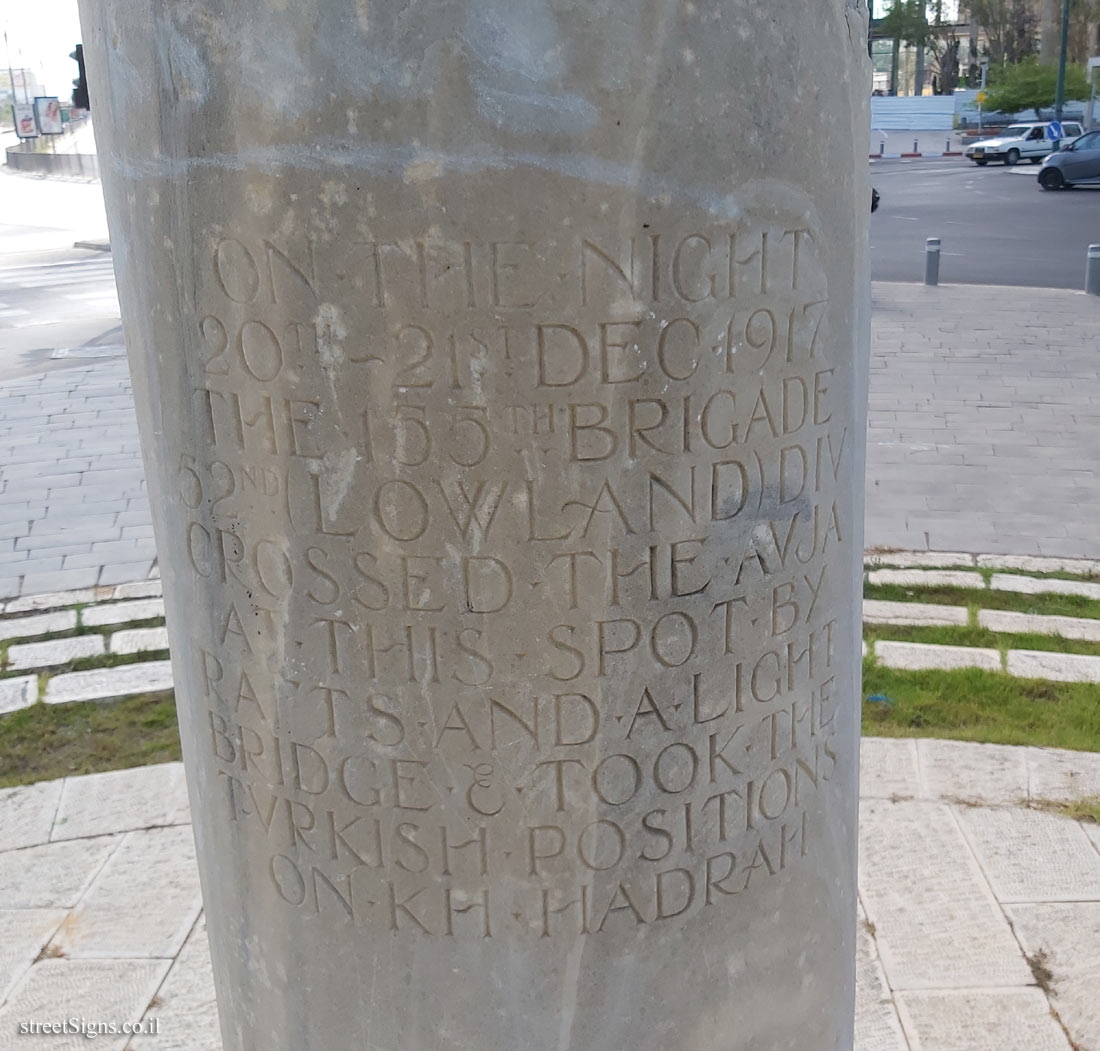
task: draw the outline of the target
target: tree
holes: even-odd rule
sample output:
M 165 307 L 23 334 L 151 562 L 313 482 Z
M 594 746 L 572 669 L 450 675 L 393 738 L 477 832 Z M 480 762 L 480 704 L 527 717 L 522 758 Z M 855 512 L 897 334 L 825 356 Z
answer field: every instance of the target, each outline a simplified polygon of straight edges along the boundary
M 1057 67 L 1040 64 L 1034 57 L 1013 66 L 1008 66 L 1000 72 L 988 94 L 985 105 L 989 109 L 1007 113 L 1028 109 L 1034 110 L 1037 119 L 1042 119 L 1041 108 L 1054 106 L 1056 94 Z M 1065 98 L 1087 98 L 1089 91 L 1085 72 L 1082 66 L 1067 66 Z
M 882 35 L 893 38 L 893 49 L 890 94 L 897 95 L 897 77 L 901 45 L 905 45 L 923 49 L 934 38 L 934 30 L 928 19 L 928 0 L 894 0 L 892 6 L 878 22 Z
M 983 26 L 988 39 L 989 55 L 992 65 L 1014 64 L 1035 53 L 1038 43 L 1039 19 L 1032 6 L 1025 0 L 972 0 L 969 5 L 971 18 Z

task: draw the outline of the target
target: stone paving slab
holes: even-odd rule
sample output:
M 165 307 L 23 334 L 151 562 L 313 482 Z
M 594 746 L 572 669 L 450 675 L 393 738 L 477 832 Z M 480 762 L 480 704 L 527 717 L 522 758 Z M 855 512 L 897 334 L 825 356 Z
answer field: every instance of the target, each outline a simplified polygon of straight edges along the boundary
M 100 626 L 165 617 L 165 608 L 163 600 L 158 598 L 151 598 L 142 600 L 101 604 L 84 610 L 81 617 L 82 623 L 86 626 Z
M 865 599 L 863 603 L 863 623 L 923 626 L 964 626 L 968 624 L 969 610 L 964 607 L 912 602 L 897 602 Z
M 1073 1051 L 1060 1025 L 1051 1015 L 1047 999 L 1039 988 L 979 991 L 961 990 L 925 992 L 906 992 L 898 995 L 899 1009 L 912 1051 Z
M 93 838 L 49 843 L 14 851 L 0 850 L 0 909 L 27 909 L 56 907 L 73 908 L 121 841 L 121 836 L 100 836 Z
M 173 762 L 130 769 L 92 774 L 66 780 L 56 808 L 56 819 L 52 823 L 51 841 L 75 839 L 174 824 L 180 820 L 189 821 L 183 763 Z
M 0 679 L 0 715 L 16 711 L 29 706 L 37 700 L 38 690 L 38 683 L 37 676 L 27 675 Z
M 101 655 L 106 651 L 102 635 L 88 634 L 42 642 L 18 644 L 9 647 L 7 653 L 9 668 L 14 669 L 45 668 L 52 666 L 62 665 L 81 658 Z
M 136 694 L 167 690 L 174 687 L 170 660 L 159 661 L 130 664 L 116 667 L 66 673 L 54 676 L 49 680 L 44 699 L 46 703 L 63 703 L 121 697 Z
M 1017 677 L 1041 679 L 1065 682 L 1085 682 L 1100 683 L 1100 657 L 1078 654 L 1065 654 L 1049 651 L 1010 650 L 1007 655 L 1006 666 L 1008 673 Z
M 923 797 L 990 806 L 1018 807 L 1029 799 L 1027 749 L 980 743 L 930 739 L 916 742 Z
M 886 667 L 907 670 L 931 669 L 948 670 L 967 668 L 976 668 L 999 672 L 1002 668 L 1001 654 L 997 650 L 981 648 L 878 640 L 875 644 L 874 653 L 876 661 Z
M 1027 749 L 1029 778 L 1029 798 L 1065 801 L 1090 797 L 1100 797 L 1100 753 L 1083 753 L 1058 749 L 1033 749 Z
M 209 946 L 204 921 L 196 924 L 158 993 L 158 1004 L 147 1013 L 147 1018 L 155 1017 L 159 1023 L 159 1035 L 134 1037 L 127 1051 L 221 1051 L 214 983 L 212 979 Z
M 12 850 L 48 842 L 63 790 L 63 780 L 56 780 L 0 790 L 0 850 Z
M 861 799 L 912 799 L 923 795 L 918 766 L 917 741 L 901 737 L 897 739 L 862 737 L 860 752 L 860 771 Z
M 860 894 L 870 922 L 875 926 L 877 947 L 893 990 L 1027 986 L 1033 978 L 1001 909 L 989 889 L 948 807 L 935 802 L 889 802 L 872 800 L 861 805 L 860 866 Z
M 1100 642 L 1100 620 L 1054 615 L 1035 615 L 1011 611 L 982 609 L 978 613 L 978 622 L 980 627 L 996 632 L 1022 634 L 1029 633 L 1057 636 L 1067 639 Z
M 1089 1051 L 1100 1046 L 1100 952 L 1100 903 L 1075 903 L 1071 904 L 1039 904 L 1010 906 L 1007 911 L 1020 942 L 1029 956 L 1041 955 L 1045 966 L 1053 973 L 1052 1002 L 1063 1024 L 1082 1051 Z
M 31 966 L 58 927 L 67 916 L 66 910 L 60 909 L 0 909 L 0 1004 Z M 0 1039 L 6 1037 L 4 1030 L 0 1028 Z
M 50 945 L 67 958 L 173 958 L 180 950 L 202 907 L 192 832 L 189 825 L 128 832 Z
M 1100 583 L 1085 581 L 1023 576 L 1009 574 L 993 573 L 989 586 L 994 590 L 1006 591 L 1023 594 L 1058 594 L 1071 595 L 1093 599 L 1100 599 Z
M 166 651 L 169 647 L 169 642 L 167 628 L 159 628 L 129 629 L 116 632 L 110 636 L 109 645 L 110 652 L 114 654 L 130 654 L 142 652 Z
M 996 896 L 1001 903 L 1068 901 L 1100 901 L 1100 856 L 1079 824 L 1045 812 L 1010 808 L 997 809 L 963 808 L 958 811 L 958 820 Z
M 0 619 L 0 642 L 18 638 L 29 637 L 55 632 L 68 631 L 75 628 L 77 620 L 76 612 L 72 610 L 63 610 L 38 615 L 5 619 Z
M 875 945 L 871 927 L 860 905 L 857 929 L 855 1046 L 863 1051 L 908 1051 L 896 1009 Z
M 167 960 L 134 960 L 122 959 L 77 961 L 46 959 L 36 964 L 18 985 L 0 1011 L 0 1033 L 15 1033 L 19 1023 L 27 1020 L 60 1021 L 71 1018 L 119 1023 L 139 1020 L 162 982 L 171 962 Z M 80 1051 L 93 1047 L 98 1051 L 123 1051 L 130 1037 L 101 1035 L 91 1040 L 79 1033 L 67 1035 L 22 1035 L 12 1051 Z M 64 1005 L 64 1012 L 59 1014 L 59 1005 Z
M 985 579 L 980 573 L 959 570 L 899 569 L 876 569 L 868 572 L 868 582 L 873 585 L 892 585 L 908 587 L 952 587 L 982 589 L 986 587 Z

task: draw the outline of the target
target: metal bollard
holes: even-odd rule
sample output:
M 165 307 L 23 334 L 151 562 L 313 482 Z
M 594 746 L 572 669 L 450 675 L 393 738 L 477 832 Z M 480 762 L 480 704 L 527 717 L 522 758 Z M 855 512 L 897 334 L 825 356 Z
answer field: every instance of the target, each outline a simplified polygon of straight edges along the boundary
M 925 253 L 925 278 L 924 283 L 928 286 L 938 286 L 939 276 L 941 243 L 939 238 L 927 238 Z
M 880 145 L 879 156 L 882 157 L 884 156 L 885 145 L 885 141 L 880 141 Z
M 947 139 L 945 145 L 945 154 L 951 152 L 951 139 Z
M 915 139 L 913 147 L 913 153 L 915 154 L 919 152 L 919 141 Z
M 1100 296 L 1100 244 L 1092 244 L 1088 245 L 1085 284 L 1085 293 Z

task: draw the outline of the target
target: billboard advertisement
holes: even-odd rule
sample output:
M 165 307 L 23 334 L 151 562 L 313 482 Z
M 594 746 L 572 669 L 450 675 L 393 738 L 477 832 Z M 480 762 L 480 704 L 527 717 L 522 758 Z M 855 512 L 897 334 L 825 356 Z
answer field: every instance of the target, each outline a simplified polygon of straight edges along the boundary
M 37 137 L 39 133 L 35 119 L 34 106 L 30 103 L 14 103 L 12 107 L 13 113 L 13 121 L 19 138 L 30 138 Z
M 60 103 L 58 97 L 37 96 L 34 101 L 35 114 L 40 134 L 45 135 L 57 135 L 63 132 Z

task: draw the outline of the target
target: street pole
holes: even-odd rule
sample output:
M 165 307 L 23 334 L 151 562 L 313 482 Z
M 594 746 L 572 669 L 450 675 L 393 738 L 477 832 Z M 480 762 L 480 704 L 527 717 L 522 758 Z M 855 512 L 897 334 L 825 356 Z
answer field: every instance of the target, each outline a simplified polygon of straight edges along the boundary
M 1063 111 L 1069 28 L 1070 8 L 1070 0 L 1063 0 L 1062 12 L 1061 36 L 1055 107 L 1055 120 L 1061 122 Z
M 11 63 L 10 46 L 8 40 L 7 30 L 5 28 L 4 33 L 5 50 L 7 55 L 10 84 L 11 87 L 13 128 L 18 136 L 18 121 L 16 117 L 15 108 L 16 97 L 14 75 Z

